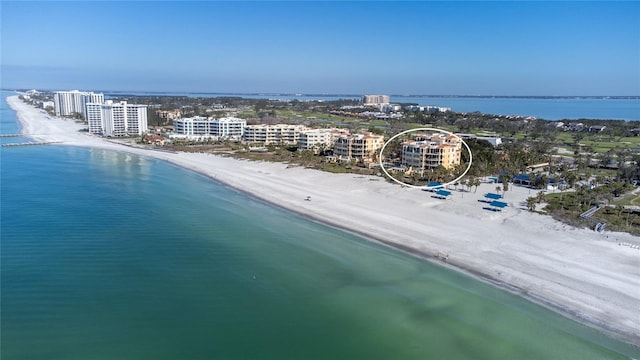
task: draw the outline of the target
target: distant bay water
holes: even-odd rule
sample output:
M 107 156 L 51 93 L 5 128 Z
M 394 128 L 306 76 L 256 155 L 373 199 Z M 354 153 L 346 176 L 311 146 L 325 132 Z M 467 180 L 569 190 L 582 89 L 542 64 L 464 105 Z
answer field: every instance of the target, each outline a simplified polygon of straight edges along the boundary
M 314 222 L 253 199 L 202 176 L 158 160 L 104 150 L 59 146 L 2 147 L 0 193 L 1 359 L 428 359 L 627 359 L 640 357 L 639 349 L 613 339 L 516 296 L 459 273 Z M 13 132 L 17 129 L 15 115 L 7 106 L 3 92 L 1 129 Z
M 628 121 L 640 120 L 640 98 L 636 97 L 623 98 L 601 97 L 470 97 L 448 96 L 391 96 L 390 100 L 394 103 L 413 103 L 425 106 L 432 105 L 451 108 L 454 112 L 479 112 L 488 114 L 528 116 L 549 120 L 581 119 L 624 120 Z M 129 93 L 125 94 L 138 95 L 209 97 L 234 96 L 248 98 L 259 98 L 289 100 L 294 99 L 301 100 L 321 100 L 326 101 L 342 99 L 359 99 L 359 96 L 349 95 L 255 94 L 223 93 Z M 105 93 L 111 96 L 118 96 L 126 93 L 110 92 Z

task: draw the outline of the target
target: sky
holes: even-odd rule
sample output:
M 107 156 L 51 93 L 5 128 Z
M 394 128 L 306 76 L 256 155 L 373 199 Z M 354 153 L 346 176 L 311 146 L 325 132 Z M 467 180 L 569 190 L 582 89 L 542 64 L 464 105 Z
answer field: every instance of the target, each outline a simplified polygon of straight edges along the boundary
M 640 96 L 640 2 L 632 2 L 454 1 L 441 2 L 429 1 L 393 2 L 374 1 L 326 2 L 304 1 L 273 2 L 163 1 L 49 1 L 41 2 L 0 0 L 0 88 L 64 90 L 273 93 L 338 94 L 504 95 L 521 96 L 546 95 L 554 96 L 581 95 Z

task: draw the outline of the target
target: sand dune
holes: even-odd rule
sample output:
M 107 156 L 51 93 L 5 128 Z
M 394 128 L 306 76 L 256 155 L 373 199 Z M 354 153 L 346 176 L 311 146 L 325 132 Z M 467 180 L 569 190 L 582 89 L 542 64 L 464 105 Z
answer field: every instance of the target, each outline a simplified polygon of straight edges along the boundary
M 276 163 L 252 162 L 204 154 L 174 153 L 134 148 L 114 143 L 77 131 L 82 127 L 72 120 L 50 119 L 41 111 L 23 103 L 15 96 L 8 99 L 10 106 L 17 111 L 23 133 L 38 140 L 59 141 L 64 145 L 104 148 L 158 158 L 201 173 L 261 199 L 332 225 L 346 229 L 414 254 L 435 260 L 467 272 L 554 309 L 563 314 L 614 333 L 618 337 L 640 346 L 640 250 L 619 243 L 640 244 L 640 238 L 627 234 L 610 232 L 599 234 L 587 229 L 572 228 L 548 217 L 528 212 L 523 203 L 527 197 L 535 195 L 535 191 L 512 186 L 504 198 L 510 204 L 505 212 L 492 212 L 481 209 L 485 204 L 478 202 L 484 193 L 495 191 L 495 184 L 483 184 L 474 192 L 453 191 L 452 200 L 431 199 L 430 193 L 391 184 L 381 177 L 346 174 L 333 174 Z M 304 201 L 310 195 L 313 201 Z

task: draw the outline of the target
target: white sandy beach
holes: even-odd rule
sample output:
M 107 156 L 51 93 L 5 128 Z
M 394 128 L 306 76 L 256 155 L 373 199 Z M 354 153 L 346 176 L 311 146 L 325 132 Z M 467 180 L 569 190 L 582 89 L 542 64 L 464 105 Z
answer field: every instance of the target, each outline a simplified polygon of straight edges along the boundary
M 442 200 L 431 198 L 430 193 L 393 184 L 380 177 L 360 176 L 353 174 L 334 174 L 276 163 L 252 162 L 204 154 L 174 153 L 134 148 L 110 142 L 78 131 L 82 126 L 73 121 L 47 117 L 42 111 L 25 104 L 16 95 L 7 99 L 10 106 L 18 112 L 23 134 L 42 141 L 59 141 L 61 145 L 94 147 L 129 152 L 161 159 L 204 174 L 256 197 L 327 223 L 350 230 L 409 252 L 443 262 L 473 274 L 586 323 L 611 331 L 627 341 L 640 345 L 640 250 L 619 243 L 640 244 L 640 238 L 628 234 L 608 232 L 599 234 L 587 229 L 575 229 L 545 216 L 528 212 L 522 202 L 536 192 L 512 185 L 504 198 L 510 204 L 506 211 L 496 213 L 481 209 L 485 204 L 478 202 L 486 192 L 495 192 L 495 184 L 484 184 L 475 192 L 453 192 L 452 199 Z M 311 196 L 313 201 L 304 201 L 306 196 Z

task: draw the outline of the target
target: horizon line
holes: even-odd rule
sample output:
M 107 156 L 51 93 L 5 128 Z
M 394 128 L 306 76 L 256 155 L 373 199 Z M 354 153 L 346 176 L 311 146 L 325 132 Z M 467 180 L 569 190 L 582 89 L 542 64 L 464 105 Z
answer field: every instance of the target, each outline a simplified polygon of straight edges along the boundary
M 134 95 L 137 93 L 160 94 L 197 94 L 220 95 L 243 95 L 276 96 L 299 96 L 308 97 L 312 96 L 345 97 L 361 97 L 365 95 L 387 95 L 391 97 L 464 97 L 470 98 L 474 97 L 481 98 L 621 98 L 640 99 L 640 95 L 503 95 L 489 94 L 485 95 L 479 94 L 399 94 L 365 93 L 358 94 L 348 93 L 323 93 L 311 92 L 307 93 L 295 92 L 242 92 L 230 91 L 226 92 L 218 91 L 166 91 L 130 90 L 109 90 L 101 89 L 99 90 L 87 90 L 108 93 L 118 93 Z M 9 89 L 0 87 L 0 91 L 12 91 L 16 92 L 34 90 L 45 92 L 66 91 L 71 90 L 60 90 L 44 89 L 40 90 L 33 88 L 13 88 Z

